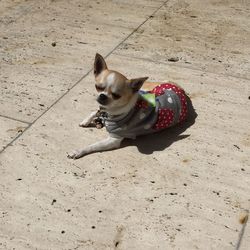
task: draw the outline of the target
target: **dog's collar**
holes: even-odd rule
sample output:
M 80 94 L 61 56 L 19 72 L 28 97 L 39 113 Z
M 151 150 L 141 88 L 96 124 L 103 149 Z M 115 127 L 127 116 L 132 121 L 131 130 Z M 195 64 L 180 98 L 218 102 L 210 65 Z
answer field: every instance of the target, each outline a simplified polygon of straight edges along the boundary
M 135 107 L 134 107 L 127 113 L 126 113 L 118 115 L 109 115 L 108 113 L 106 120 L 108 122 L 115 122 L 117 123 L 125 121 L 123 120 L 128 120 L 132 115 L 134 113 Z
M 138 94 L 139 94 L 136 102 L 133 108 L 127 113 L 125 113 L 117 115 L 109 115 L 107 112 L 107 120 L 109 121 L 113 121 L 117 122 L 118 121 L 123 120 L 127 117 L 132 117 L 130 116 L 134 113 L 136 105 L 140 100 L 144 100 L 149 103 L 154 107 L 156 106 L 155 100 L 155 94 L 153 94 L 143 90 L 139 90 Z

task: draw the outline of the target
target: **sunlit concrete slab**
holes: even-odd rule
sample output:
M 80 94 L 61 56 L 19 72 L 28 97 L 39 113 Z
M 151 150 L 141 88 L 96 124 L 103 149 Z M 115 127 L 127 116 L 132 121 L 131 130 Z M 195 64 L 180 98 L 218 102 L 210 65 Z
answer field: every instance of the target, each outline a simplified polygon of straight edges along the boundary
M 249 7 L 247 1 L 207 1 L 206 7 L 199 1 L 162 1 L 26 1 L 7 1 L 1 6 L 0 25 L 1 32 L 0 45 L 1 66 L 0 89 L 0 146 L 7 148 L 0 154 L 0 249 L 137 249 L 235 249 L 240 242 L 241 249 L 249 249 L 249 223 L 244 228 L 239 219 L 242 211 L 250 208 L 249 193 L 250 180 L 249 157 L 250 152 L 249 115 L 249 57 L 247 13 Z M 124 143 L 122 148 L 109 152 L 92 154 L 76 161 L 66 159 L 67 152 L 82 147 L 106 137 L 106 129 L 81 128 L 77 125 L 84 117 L 97 108 L 92 67 L 96 51 L 108 56 L 107 61 L 109 67 L 118 70 L 130 78 L 148 76 L 150 81 L 173 81 L 182 86 L 190 96 L 198 116 L 193 126 L 184 126 Z
M 129 146 L 114 151 L 90 155 L 76 161 L 66 159 L 66 152 L 92 143 L 106 136 L 105 129 L 99 130 L 92 128 L 79 128 L 78 124 L 81 119 L 96 107 L 94 93 L 93 78 L 91 74 L 74 88 L 31 127 L 9 148 L 0 157 L 5 177 L 1 182 L 5 190 L 2 194 L 3 209 L 7 214 L 2 218 L 1 231 L 3 231 L 4 246 L 19 247 L 43 248 L 46 239 L 46 248 L 61 249 L 83 248 L 88 249 L 109 249 L 119 244 L 121 249 L 169 249 L 203 249 L 208 246 L 215 249 L 229 249 L 236 246 L 241 225 L 238 220 L 241 210 L 249 207 L 249 133 L 244 129 L 248 126 L 247 113 L 247 96 L 241 95 L 241 91 L 247 88 L 248 82 L 218 75 L 150 62 L 143 60 L 127 60 L 125 68 L 123 57 L 114 55 L 107 60 L 111 68 L 117 69 L 131 77 L 149 75 L 151 80 L 169 80 L 177 82 L 183 86 L 191 96 L 198 115 L 196 122 L 180 135 L 173 131 L 142 138 L 135 142 L 128 142 Z M 11 170 L 6 166 L 12 166 Z
M 249 17 L 250 5 L 248 1 L 202 1 L 194 0 L 182 2 L 173 0 L 168 2 L 163 8 L 144 25 L 127 41 L 123 43 L 119 50 L 120 54 L 151 60 L 158 62 L 166 62 L 180 66 L 189 68 L 198 69 L 209 72 L 228 75 L 250 79 L 250 65 L 249 61 L 250 51 L 249 43 L 250 35 L 250 26 Z

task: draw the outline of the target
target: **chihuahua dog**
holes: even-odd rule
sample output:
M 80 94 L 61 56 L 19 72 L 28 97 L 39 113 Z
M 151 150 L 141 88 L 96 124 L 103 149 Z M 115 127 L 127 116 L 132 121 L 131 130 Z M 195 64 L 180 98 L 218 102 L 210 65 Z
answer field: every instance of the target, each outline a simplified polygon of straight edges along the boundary
M 82 149 L 74 151 L 68 155 L 69 158 L 76 159 L 91 153 L 115 149 L 120 147 L 121 143 L 124 138 L 130 138 L 134 139 L 138 136 L 156 132 L 173 126 L 186 120 L 188 111 L 188 98 L 182 88 L 175 84 L 171 83 L 153 83 L 145 82 L 149 77 L 129 79 L 117 71 L 109 70 L 105 61 L 101 55 L 96 53 L 94 65 L 94 74 L 96 82 L 95 87 L 98 93 L 97 100 L 101 111 L 107 112 L 107 117 L 105 120 L 105 126 L 109 134 L 107 139 L 97 142 Z M 80 124 L 81 127 L 88 127 L 96 116 L 97 112 L 93 112 L 85 119 Z

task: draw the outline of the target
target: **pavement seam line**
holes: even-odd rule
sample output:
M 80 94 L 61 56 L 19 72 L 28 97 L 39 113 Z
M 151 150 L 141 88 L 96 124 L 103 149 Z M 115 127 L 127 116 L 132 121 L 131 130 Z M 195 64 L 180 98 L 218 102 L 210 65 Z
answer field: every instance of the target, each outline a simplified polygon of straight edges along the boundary
M 153 18 L 153 17 L 164 5 L 170 1 L 171 0 L 168 0 L 164 1 L 162 5 L 159 6 L 161 7 L 159 7 L 151 14 L 138 26 L 125 38 L 117 45 L 104 57 L 106 58 L 110 55 L 123 43 L 129 38 L 143 26 L 146 22 L 152 18 Z
M 235 249 L 235 250 L 239 250 L 244 237 L 246 227 L 248 222 L 249 210 L 244 211 L 246 212 L 246 221 L 244 221 L 240 231 L 239 234 L 237 242 Z
M 31 124 L 31 122 L 29 122 L 22 120 L 12 117 L 4 115 L 1 115 L 0 113 L 0 117 L 6 118 L 7 119 L 12 120 L 23 123 L 27 124 Z
M 45 114 L 55 105 L 65 96 L 76 86 L 86 77 L 90 74 L 89 73 L 93 70 L 93 67 L 91 67 L 91 69 L 85 74 L 74 84 L 69 88 L 67 89 L 65 93 L 64 93 L 55 101 L 43 112 L 33 121 L 23 130 L 23 132 L 18 135 L 11 141 L 5 146 L 0 150 L 0 154 L 2 153 L 10 146 L 27 131 L 33 124 Z M 151 14 L 140 24 L 127 36 L 119 43 L 105 56 L 104 57 L 105 59 L 109 56 L 123 43 L 129 38 L 141 27 L 149 20 L 170 0 L 166 0 Z

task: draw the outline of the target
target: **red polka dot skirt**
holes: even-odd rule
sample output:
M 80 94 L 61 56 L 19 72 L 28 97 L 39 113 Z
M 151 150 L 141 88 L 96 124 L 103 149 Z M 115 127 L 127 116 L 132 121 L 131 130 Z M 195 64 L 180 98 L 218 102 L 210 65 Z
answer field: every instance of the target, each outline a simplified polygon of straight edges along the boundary
M 179 123 L 185 120 L 187 116 L 187 103 L 186 96 L 184 90 L 177 86 L 173 84 L 169 83 L 164 83 L 154 88 L 154 89 L 150 92 L 155 94 L 157 96 L 155 97 L 160 96 L 164 94 L 166 90 L 171 90 L 175 92 L 178 96 L 180 98 L 181 106 L 181 110 L 178 123 Z M 160 108 L 159 111 L 158 118 L 156 124 L 154 125 L 154 129 L 159 130 L 164 129 L 171 126 L 173 122 L 174 118 L 174 114 L 173 110 L 166 108 Z

